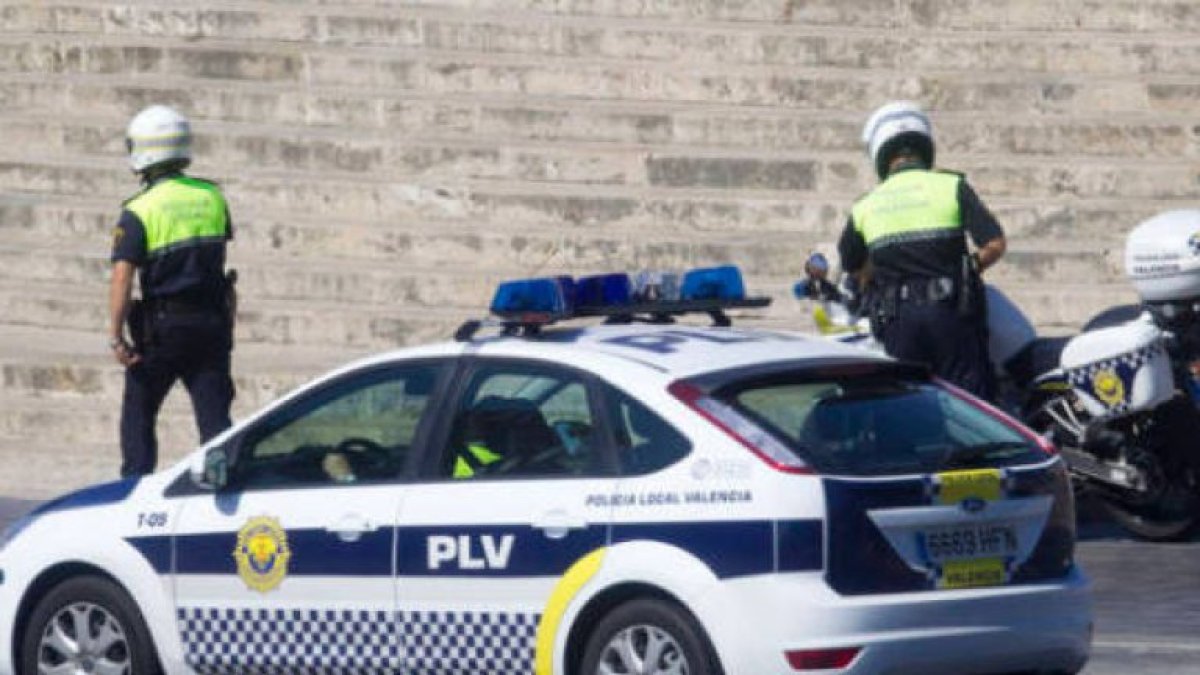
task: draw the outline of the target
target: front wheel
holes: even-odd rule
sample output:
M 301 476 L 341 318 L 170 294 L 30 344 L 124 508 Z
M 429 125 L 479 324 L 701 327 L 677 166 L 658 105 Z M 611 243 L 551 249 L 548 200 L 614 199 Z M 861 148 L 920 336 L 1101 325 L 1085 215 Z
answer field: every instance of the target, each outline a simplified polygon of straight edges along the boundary
M 128 595 L 112 581 L 98 576 L 82 576 L 69 579 L 54 587 L 37 603 L 23 631 L 20 675 L 39 675 L 45 673 L 85 673 L 99 675 L 158 675 L 160 671 L 151 639 L 140 613 Z
M 689 614 L 677 605 L 654 598 L 640 598 L 621 605 L 604 617 L 596 626 L 588 640 L 583 660 L 582 675 L 720 675 L 721 669 L 706 637 Z

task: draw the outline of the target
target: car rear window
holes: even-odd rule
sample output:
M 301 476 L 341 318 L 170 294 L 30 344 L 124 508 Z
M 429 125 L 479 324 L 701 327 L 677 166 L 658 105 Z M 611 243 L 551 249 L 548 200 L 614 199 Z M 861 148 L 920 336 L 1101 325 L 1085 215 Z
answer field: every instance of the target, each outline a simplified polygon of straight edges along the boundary
M 856 376 L 815 381 L 798 376 L 774 375 L 768 379 L 723 386 L 715 395 L 788 446 L 820 473 L 865 476 L 933 472 L 954 469 L 1010 466 L 1044 460 L 1046 454 L 1030 437 L 949 389 L 934 382 L 899 379 L 892 376 Z

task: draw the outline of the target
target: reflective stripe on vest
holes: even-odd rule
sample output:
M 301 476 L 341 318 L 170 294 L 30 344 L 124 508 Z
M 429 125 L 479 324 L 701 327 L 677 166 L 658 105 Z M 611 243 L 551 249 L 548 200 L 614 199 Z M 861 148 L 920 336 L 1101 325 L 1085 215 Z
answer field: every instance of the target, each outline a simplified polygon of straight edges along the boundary
M 853 206 L 852 213 L 855 226 L 869 249 L 904 242 L 961 236 L 961 214 L 958 202 L 958 191 L 962 176 L 953 173 L 919 170 L 908 170 L 893 175 Z
M 480 467 L 487 466 L 500 460 L 502 457 L 498 454 L 479 444 L 471 444 L 467 446 L 467 451 Z M 460 455 L 456 459 L 453 472 L 453 479 L 472 478 L 475 474 L 475 470 L 464 456 Z
M 213 241 L 224 242 L 228 231 L 226 203 L 218 188 L 210 183 L 183 176 L 164 180 L 131 200 L 124 206 L 139 218 L 145 230 L 147 255 L 150 259 L 187 246 Z

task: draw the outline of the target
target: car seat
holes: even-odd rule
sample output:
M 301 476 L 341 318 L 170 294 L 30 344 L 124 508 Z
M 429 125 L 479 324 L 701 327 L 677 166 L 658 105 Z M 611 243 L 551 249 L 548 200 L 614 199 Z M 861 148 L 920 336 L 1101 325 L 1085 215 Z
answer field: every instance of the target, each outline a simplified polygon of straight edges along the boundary
M 478 401 L 466 411 L 460 448 L 472 444 L 480 444 L 501 458 L 484 469 L 484 473 L 503 473 L 522 472 L 522 468 L 539 455 L 559 445 L 559 439 L 535 404 L 525 399 L 489 396 Z

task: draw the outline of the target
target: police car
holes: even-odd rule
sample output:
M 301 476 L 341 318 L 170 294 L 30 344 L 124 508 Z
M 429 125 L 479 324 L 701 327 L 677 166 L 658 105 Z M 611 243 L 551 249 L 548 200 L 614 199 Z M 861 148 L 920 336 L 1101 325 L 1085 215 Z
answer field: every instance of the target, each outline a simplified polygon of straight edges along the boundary
M 915 368 L 820 339 L 729 326 L 728 309 L 764 303 L 746 296 L 736 269 L 716 267 L 639 286 L 623 275 L 529 280 L 501 285 L 489 321 L 466 324 L 454 342 L 398 351 L 352 364 L 304 387 L 229 430 L 179 466 L 142 478 L 92 487 L 44 505 L 7 531 L 0 554 L 0 674 L 375 674 L 758 675 L 808 673 L 1070 673 L 1080 671 L 1090 651 L 1090 584 L 1075 562 L 1073 505 L 1061 459 L 1042 440 L 996 411 Z M 715 327 L 673 324 L 672 317 L 691 310 L 710 314 Z M 567 318 L 605 316 L 604 325 L 562 325 Z

